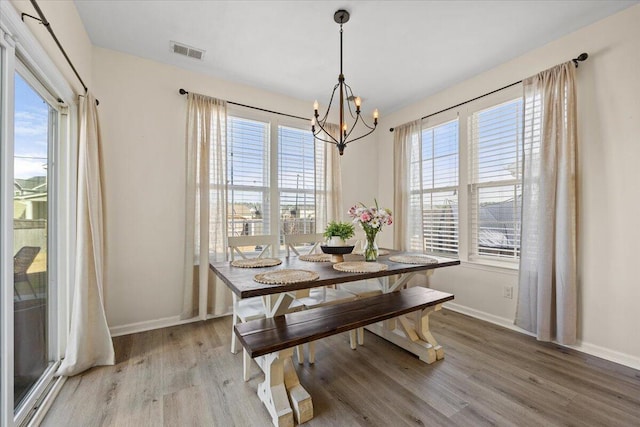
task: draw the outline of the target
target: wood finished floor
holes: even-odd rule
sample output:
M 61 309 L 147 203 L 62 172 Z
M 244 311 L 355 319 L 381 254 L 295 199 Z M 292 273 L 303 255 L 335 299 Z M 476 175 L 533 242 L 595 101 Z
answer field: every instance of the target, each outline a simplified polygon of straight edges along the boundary
M 445 359 L 428 366 L 411 355 L 367 331 L 364 346 L 351 351 L 346 333 L 316 343 L 316 365 L 297 366 L 300 379 L 313 398 L 315 416 L 306 426 L 476 426 L 493 425 L 516 426 L 640 426 L 640 371 L 635 370 L 554 345 L 537 343 L 533 338 L 446 310 L 431 316 L 431 329 L 445 349 Z M 251 382 L 242 382 L 241 354 L 233 355 L 229 352 L 230 317 L 115 338 L 117 365 L 95 369 L 67 381 L 44 421 L 42 426 L 270 426 L 270 417 L 255 393 L 262 374 L 254 363 Z

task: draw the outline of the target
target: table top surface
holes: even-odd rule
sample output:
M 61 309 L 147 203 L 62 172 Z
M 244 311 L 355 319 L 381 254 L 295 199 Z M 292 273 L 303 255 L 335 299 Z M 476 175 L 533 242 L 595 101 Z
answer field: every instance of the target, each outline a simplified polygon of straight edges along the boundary
M 389 256 L 405 254 L 410 255 L 416 254 L 390 250 L 389 255 L 379 256 L 377 262 L 387 265 L 388 269 L 383 271 L 363 273 L 354 273 L 338 271 L 333 268 L 333 262 L 315 262 L 301 261 L 298 257 L 280 258 L 283 263 L 275 267 L 255 268 L 247 268 L 233 267 L 230 262 L 224 262 L 210 263 L 210 267 L 221 280 L 240 298 L 245 298 L 289 292 L 298 290 L 387 276 L 429 270 L 443 267 L 459 265 L 460 261 L 456 259 L 432 256 L 439 263 L 425 264 L 407 264 L 390 261 Z M 287 284 L 264 284 L 254 281 L 254 275 L 279 269 L 295 269 L 311 271 L 319 274 L 319 280 Z M 362 255 L 344 255 L 344 261 L 363 261 Z

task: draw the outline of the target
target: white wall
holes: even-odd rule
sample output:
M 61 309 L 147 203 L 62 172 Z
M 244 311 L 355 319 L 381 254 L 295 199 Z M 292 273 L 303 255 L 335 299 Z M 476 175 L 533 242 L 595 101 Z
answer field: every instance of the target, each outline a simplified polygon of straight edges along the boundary
M 105 286 L 107 318 L 112 330 L 127 330 L 127 325 L 143 322 L 151 322 L 179 315 L 182 304 L 182 282 L 184 237 L 185 135 L 186 97 L 178 94 L 179 88 L 237 102 L 306 117 L 311 117 L 312 101 L 301 101 L 135 57 L 96 47 L 93 51 L 95 92 L 100 101 L 100 116 L 103 141 L 105 190 L 106 261 Z M 345 204 L 374 193 L 378 181 L 350 179 L 359 166 L 358 159 L 368 159 L 373 166 L 376 162 L 375 140 L 348 147 L 344 158 Z
M 587 51 L 591 57 L 578 68 L 578 117 L 579 121 L 578 186 L 579 190 L 578 211 L 579 329 L 580 349 L 640 368 L 640 311 L 637 307 L 640 296 L 640 282 L 637 271 L 638 254 L 636 243 L 640 241 L 640 228 L 636 225 L 640 214 L 640 199 L 637 187 L 640 180 L 640 170 L 637 165 L 640 157 L 640 40 L 640 6 L 635 6 L 569 35 L 395 113 L 384 119 L 382 132 L 378 134 L 380 175 L 378 193 L 385 195 L 393 193 L 392 173 L 393 135 L 388 129 L 477 96 L 529 76 Z M 515 311 L 515 300 L 502 298 L 502 287 L 509 284 L 517 287 L 517 275 L 501 270 L 494 272 L 469 265 L 436 272 L 432 280 L 432 286 L 456 293 L 456 303 L 464 306 L 467 312 L 501 323 L 512 323 Z M 390 234 L 384 236 L 383 243 L 391 244 Z

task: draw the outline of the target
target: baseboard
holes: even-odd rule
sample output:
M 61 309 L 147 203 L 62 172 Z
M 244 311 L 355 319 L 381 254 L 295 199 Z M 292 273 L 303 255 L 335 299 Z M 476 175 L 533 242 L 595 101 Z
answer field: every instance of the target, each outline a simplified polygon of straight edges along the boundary
M 110 327 L 110 331 L 111 337 L 114 337 L 164 328 L 200 321 L 200 317 L 195 317 L 187 319 L 181 319 L 180 316 L 173 316 L 154 320 L 140 322 L 117 326 Z M 227 316 L 232 313 L 227 313 L 220 315 L 207 315 L 207 320 Z
M 451 302 L 444 303 L 444 308 L 482 320 L 494 324 L 531 336 L 535 336 L 535 335 L 514 325 L 513 320 L 488 313 Z
M 116 326 L 110 327 L 111 336 L 114 337 L 147 331 L 169 327 L 193 322 L 199 320 L 198 318 L 180 319 L 180 316 L 173 316 L 164 318 Z
M 580 342 L 575 346 L 561 345 L 596 357 L 597 357 L 626 366 L 631 368 L 640 370 L 640 358 L 632 355 L 608 349 L 604 347 L 584 342 Z M 513 320 L 495 315 L 454 303 L 448 302 L 444 304 L 444 308 L 463 314 L 504 327 L 511 330 L 531 336 L 535 336 L 535 334 L 520 328 L 514 325 Z M 561 344 L 554 342 L 559 345 Z
M 589 343 L 579 341 L 575 346 L 566 345 L 565 347 L 570 348 L 613 362 L 638 370 L 640 370 L 640 357 L 638 357 L 606 348 L 604 347 Z

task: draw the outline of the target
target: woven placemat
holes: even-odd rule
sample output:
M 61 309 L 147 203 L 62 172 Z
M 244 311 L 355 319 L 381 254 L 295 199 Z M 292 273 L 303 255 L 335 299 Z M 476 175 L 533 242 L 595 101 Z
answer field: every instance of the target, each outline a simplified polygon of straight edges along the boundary
M 361 273 L 376 272 L 383 271 L 388 269 L 388 265 L 372 262 L 344 262 L 340 263 L 333 264 L 333 268 L 339 271 L 346 272 Z
M 389 257 L 389 260 L 398 263 L 413 264 L 436 264 L 439 262 L 435 259 L 424 255 L 396 255 Z
M 282 269 L 258 274 L 254 276 L 254 280 L 259 283 L 268 284 L 290 284 L 317 280 L 320 276 L 316 273 L 311 271 L 294 269 Z
M 378 256 L 384 256 L 389 254 L 389 251 L 384 249 L 379 249 L 378 252 Z M 358 249 L 360 250 L 355 250 L 351 253 L 353 254 L 360 255 L 364 255 L 364 253 L 362 249 Z
M 332 255 L 328 254 L 306 254 L 308 255 L 303 255 L 299 256 L 299 259 L 303 261 L 312 262 L 331 262 Z
M 251 268 L 270 267 L 279 265 L 283 262 L 279 259 L 273 258 L 252 258 L 248 259 L 240 259 L 232 261 L 231 265 L 235 267 L 246 268 Z

